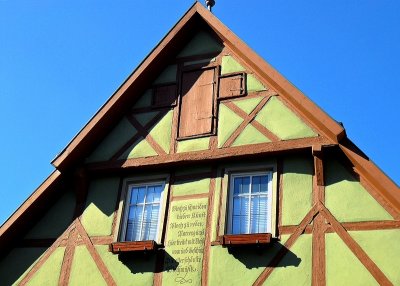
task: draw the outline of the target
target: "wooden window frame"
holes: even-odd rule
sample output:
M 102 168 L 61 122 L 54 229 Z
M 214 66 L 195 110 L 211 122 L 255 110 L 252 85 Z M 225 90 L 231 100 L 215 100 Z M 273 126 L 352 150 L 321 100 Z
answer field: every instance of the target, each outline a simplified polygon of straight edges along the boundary
M 122 189 L 117 215 L 117 223 L 116 228 L 119 231 L 114 234 L 114 237 L 109 249 L 112 253 L 117 254 L 125 252 L 152 251 L 163 247 L 165 226 L 167 211 L 167 203 L 169 195 L 169 175 L 152 175 L 146 176 L 130 178 L 124 179 Z M 125 241 L 126 223 L 129 209 L 127 206 L 127 201 L 129 197 L 129 192 L 132 186 L 139 185 L 153 185 L 153 184 L 162 183 L 163 187 L 162 194 L 160 198 L 160 207 L 158 221 L 156 238 L 154 240 L 132 241 Z
M 252 245 L 265 245 L 270 243 L 272 239 L 277 237 L 277 231 L 278 215 L 277 210 L 278 198 L 277 171 L 276 162 L 272 161 L 264 164 L 250 165 L 244 167 L 238 166 L 229 167 L 223 170 L 222 187 L 220 197 L 220 207 L 218 219 L 217 234 L 217 242 L 225 247 L 236 247 Z M 235 234 L 228 233 L 228 227 L 230 211 L 229 204 L 229 200 L 231 193 L 231 187 L 232 175 L 251 173 L 271 173 L 271 195 L 270 228 L 270 233 Z
M 235 73 L 230 73 L 222 75 L 219 75 L 218 80 L 218 100 L 226 100 L 236 98 L 243 97 L 247 95 L 247 73 L 245 72 L 233 72 Z M 241 76 L 241 90 L 240 94 L 228 96 L 220 96 L 221 80 L 222 79 L 231 77 L 235 77 L 236 76 Z
M 175 82 L 168 82 L 170 83 L 165 83 L 153 85 L 152 88 L 152 94 L 151 105 L 153 109 L 157 109 L 164 108 L 174 107 L 177 105 L 178 97 L 178 92 L 177 87 L 178 89 L 178 84 Z M 159 88 L 166 87 L 169 86 L 175 86 L 175 101 L 170 104 L 157 104 L 156 101 L 157 89 Z
M 183 63 L 178 70 L 179 74 L 178 81 L 178 105 L 177 107 L 179 112 L 178 117 L 176 136 L 176 140 L 179 141 L 187 140 L 191 139 L 207 137 L 211 136 L 216 135 L 217 129 L 217 111 L 218 103 L 217 105 L 218 89 L 218 82 L 219 82 L 218 78 L 220 71 L 220 66 L 217 61 L 208 63 L 207 65 L 201 64 L 203 63 L 197 64 L 184 66 Z M 213 90 L 212 109 L 212 122 L 211 131 L 207 133 L 200 134 L 188 136 L 182 136 L 179 134 L 180 124 L 182 110 L 182 78 L 184 73 L 193 71 L 202 70 L 206 70 L 209 69 L 214 69 L 214 78 L 213 82 L 214 86 Z

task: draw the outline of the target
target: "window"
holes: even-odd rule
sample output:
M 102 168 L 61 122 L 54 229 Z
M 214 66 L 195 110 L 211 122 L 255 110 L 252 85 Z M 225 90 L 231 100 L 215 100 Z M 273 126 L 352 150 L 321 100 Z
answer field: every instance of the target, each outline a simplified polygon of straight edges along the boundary
M 276 238 L 277 220 L 277 174 L 276 161 L 267 159 L 263 164 L 256 164 L 243 162 L 240 164 L 233 164 L 221 169 L 222 173 L 221 190 L 219 198 L 219 203 L 217 223 L 217 229 L 215 239 L 212 243 L 229 247 L 270 244 L 272 238 Z
M 117 230 L 119 228 L 119 233 L 115 235 L 114 241 L 110 247 L 110 251 L 116 254 L 129 251 L 144 251 L 157 249 L 163 242 L 163 233 L 168 184 L 168 178 L 159 176 L 148 182 L 146 177 L 137 179 L 129 179 L 124 182 L 123 190 L 119 205 Z
M 156 241 L 159 233 L 160 216 L 161 212 L 160 211 L 162 198 L 164 187 L 164 182 L 156 182 L 158 183 L 144 184 L 136 184 L 128 186 L 128 191 L 126 201 L 123 226 L 122 231 L 121 241 L 141 241 L 152 240 Z
M 232 174 L 230 179 L 229 200 L 228 223 L 227 234 L 242 234 L 265 233 L 271 233 L 272 225 L 271 213 L 272 207 L 272 172 L 260 172 L 258 173 Z

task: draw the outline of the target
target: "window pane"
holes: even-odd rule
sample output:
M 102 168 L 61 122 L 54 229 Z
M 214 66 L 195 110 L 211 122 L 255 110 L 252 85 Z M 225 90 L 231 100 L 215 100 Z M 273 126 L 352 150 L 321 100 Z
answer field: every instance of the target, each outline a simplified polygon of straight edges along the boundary
M 155 191 L 154 196 L 154 202 L 156 202 L 156 203 L 160 201 L 160 199 L 162 191 L 162 186 L 160 185 L 153 187 L 155 188 L 154 191 Z
M 140 204 L 138 203 L 144 203 L 144 200 L 146 192 L 146 187 L 140 187 L 138 191 L 138 198 L 136 202 L 136 203 Z
M 250 191 L 249 186 L 250 188 L 250 177 L 246 176 L 248 177 L 243 177 L 242 180 L 242 188 L 241 193 L 244 194 L 248 194 Z
M 134 186 L 131 190 L 131 194 L 130 201 L 131 204 L 136 204 L 138 195 L 138 192 L 139 188 L 135 187 Z
M 140 224 L 142 211 L 142 207 L 132 206 L 129 210 L 128 220 L 127 225 L 126 236 L 125 241 L 130 241 L 137 240 L 139 236 L 140 232 Z
M 232 234 L 238 234 L 242 233 L 240 231 L 240 216 L 233 216 L 232 229 Z
M 242 178 L 240 177 L 238 178 L 234 178 L 234 194 L 239 194 L 241 190 L 242 180 Z
M 240 197 L 241 205 L 241 210 L 240 214 L 243 216 L 244 216 L 248 217 L 249 215 L 249 200 L 247 196 L 245 197 Z
M 153 186 L 149 186 L 147 190 L 146 201 L 146 203 L 152 203 L 154 199 L 154 188 Z
M 151 223 L 152 209 L 152 205 L 147 205 L 146 204 L 144 212 L 145 211 L 143 218 L 143 224 L 142 235 L 141 240 L 148 240 L 149 235 L 150 231 Z
M 252 179 L 252 193 L 256 193 L 260 192 L 260 176 L 253 176 Z
M 266 175 L 259 177 L 261 178 L 260 183 L 261 192 L 268 192 L 268 176 Z
M 238 197 L 234 197 L 233 202 L 234 200 L 233 205 L 233 209 L 232 211 L 233 215 L 240 215 L 241 207 L 241 199 Z

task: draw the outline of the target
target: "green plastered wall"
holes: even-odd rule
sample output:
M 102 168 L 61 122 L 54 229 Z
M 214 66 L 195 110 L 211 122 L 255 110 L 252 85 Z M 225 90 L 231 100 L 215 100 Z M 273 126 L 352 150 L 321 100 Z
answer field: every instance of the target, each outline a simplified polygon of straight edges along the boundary
M 223 145 L 237 128 L 243 121 L 243 119 L 223 104 L 220 104 L 218 120 L 218 146 L 219 148 L 223 146 Z
M 61 267 L 65 251 L 65 247 L 58 247 L 50 256 L 37 272 L 33 276 L 27 285 L 33 286 L 52 285 L 58 285 L 59 278 L 61 271 Z
M 229 55 L 222 57 L 221 66 L 221 75 L 238 72 L 242 72 L 246 71 L 248 74 L 247 73 L 246 84 L 248 93 L 267 90 L 267 88 L 252 74 L 248 73 L 244 67 L 233 57 Z
M 46 248 L 41 248 L 26 247 L 22 248 L 16 248 L 12 249 L 10 253 L 6 256 L 0 259 L 0 277 L 1 285 L 17 285 L 19 281 L 23 278 L 35 263 L 41 256 L 45 252 Z
M 203 179 L 193 180 L 187 180 L 177 181 L 174 183 L 173 190 L 173 196 L 192 195 L 196 194 L 207 193 L 209 190 L 210 182 L 210 178 L 201 178 Z
M 83 285 L 92 286 L 90 285 L 96 286 L 107 285 L 101 273 L 89 252 L 85 246 L 77 246 L 75 250 L 73 261 L 71 267 L 71 271 L 70 276 L 69 285 L 73 286 Z
M 311 285 L 312 277 L 312 235 L 305 234 L 300 236 L 294 244 L 289 251 L 278 264 L 275 269 L 268 278 L 263 285 L 282 285 L 283 280 L 285 285 Z
M 209 147 L 210 138 L 208 137 L 203 137 L 205 138 L 187 139 L 189 140 L 178 141 L 177 150 L 178 153 L 182 153 L 186 152 L 204 150 L 208 149 Z
M 332 159 L 327 161 L 326 168 L 326 181 L 325 194 L 326 206 L 339 221 L 344 222 L 371 221 L 378 220 L 393 220 L 392 216 L 377 202 L 351 173 L 341 164 L 336 160 Z
M 155 255 L 142 255 L 127 257 L 120 256 L 112 254 L 108 249 L 108 245 L 102 245 L 100 246 L 96 246 L 96 250 L 97 250 L 108 269 L 110 273 L 117 285 L 134 285 L 143 286 L 152 285 L 154 276 L 155 266 Z
M 200 32 L 196 34 L 182 50 L 178 55 L 177 57 L 184 57 L 197 55 L 202 54 L 207 54 L 212 53 L 221 52 L 223 48 L 223 45 L 215 39 L 212 35 L 205 31 L 200 31 Z
M 374 278 L 370 273 L 345 244 L 336 233 L 330 233 L 326 235 L 326 286 L 347 285 L 363 286 L 366 285 L 378 285 Z
M 282 225 L 298 225 L 309 211 L 312 206 L 313 171 L 313 162 L 311 157 L 303 156 L 294 156 L 292 157 L 285 157 L 283 161 L 283 183 L 282 216 Z
M 348 232 L 354 239 L 394 285 L 400 285 L 399 257 L 400 257 L 400 229 L 390 229 L 388 230 L 357 231 Z
M 149 89 L 145 91 L 144 94 L 140 96 L 136 103 L 134 104 L 133 108 L 139 108 L 150 107 L 152 103 L 152 91 L 153 90 Z
M 315 137 L 318 135 L 295 114 L 276 96 L 272 96 L 267 103 L 263 108 L 257 115 L 255 119 L 256 120 L 267 128 L 281 139 L 286 140 L 300 138 Z
M 75 195 L 72 191 L 68 191 L 63 194 L 60 194 L 61 196 L 49 209 L 44 215 L 36 224 L 27 234 L 25 238 L 29 239 L 40 238 L 56 238 L 64 232 L 72 221 L 72 219 L 75 207 Z
M 116 204 L 120 182 L 120 177 L 112 177 L 110 178 L 104 178 L 91 181 L 88 193 L 85 210 L 82 215 L 82 223 L 87 232 L 91 236 L 101 236 L 110 235 L 112 231 L 113 216 Z
M 105 138 L 92 153 L 87 160 L 87 162 L 93 162 L 106 161 L 111 159 L 114 154 L 120 150 L 137 132 L 137 131 L 127 119 L 123 118 L 109 134 Z
M 226 248 L 219 246 L 215 246 L 211 247 L 210 255 L 209 274 L 209 285 L 219 285 L 223 286 L 236 285 L 251 285 L 258 277 L 279 250 L 283 246 L 278 242 L 274 243 L 266 249 L 262 251 L 256 249 L 248 250 L 239 249 L 229 252 L 228 248 Z
M 171 137 L 172 128 L 172 124 L 173 110 L 170 110 L 148 130 L 149 133 L 152 137 L 157 143 L 167 154 L 169 153 Z M 120 158 L 121 159 L 127 159 L 147 157 L 157 156 L 158 154 L 148 142 L 141 136 L 137 141 L 130 146 Z M 159 111 L 152 112 L 140 113 L 135 115 L 136 120 L 143 126 L 150 122 L 153 118 L 159 114 Z

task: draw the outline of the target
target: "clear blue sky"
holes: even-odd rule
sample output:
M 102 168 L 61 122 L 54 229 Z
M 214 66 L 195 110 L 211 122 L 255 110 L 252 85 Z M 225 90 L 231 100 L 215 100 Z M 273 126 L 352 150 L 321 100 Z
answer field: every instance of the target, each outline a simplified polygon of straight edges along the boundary
M 101 1 L 0 0 L 0 180 L 0 223 L 4 221 L 40 184 L 54 169 L 49 163 L 65 146 L 192 4 L 193 0 Z M 359 1 L 344 0 L 328 1 L 216 0 L 214 14 L 257 52 L 336 120 L 343 122 L 349 137 L 385 172 L 396 182 L 400 184 L 399 118 L 400 52 L 400 0 L 373 1 L 369 0 Z

